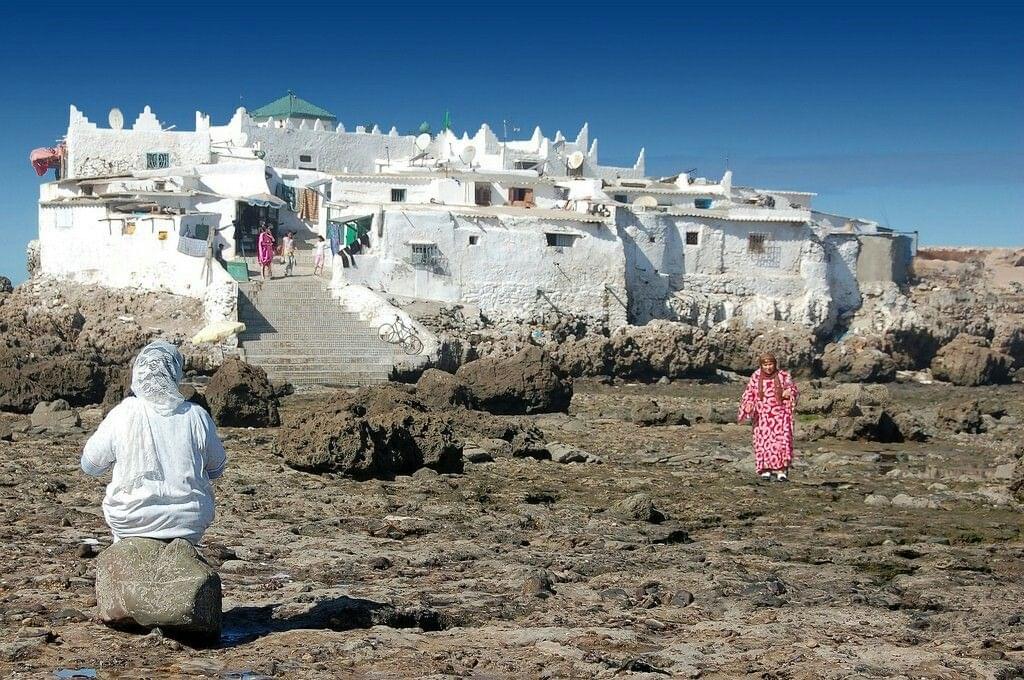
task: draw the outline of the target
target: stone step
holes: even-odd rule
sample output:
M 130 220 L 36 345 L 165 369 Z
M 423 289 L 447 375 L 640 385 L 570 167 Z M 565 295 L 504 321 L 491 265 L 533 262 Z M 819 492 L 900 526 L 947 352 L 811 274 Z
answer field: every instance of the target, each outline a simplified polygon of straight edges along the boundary
M 323 356 L 267 355 L 246 351 L 246 358 L 252 363 L 256 363 L 267 370 L 271 367 L 281 368 L 286 367 L 290 369 L 307 366 L 334 370 L 338 368 L 364 366 L 368 368 L 393 365 L 393 357 L 387 356 L 373 357 Z
M 308 384 L 362 384 L 368 381 L 387 381 L 390 376 L 390 371 L 351 371 L 347 372 L 326 370 L 327 371 L 280 371 L 268 370 L 267 374 L 272 383 L 279 383 L 283 381 Z

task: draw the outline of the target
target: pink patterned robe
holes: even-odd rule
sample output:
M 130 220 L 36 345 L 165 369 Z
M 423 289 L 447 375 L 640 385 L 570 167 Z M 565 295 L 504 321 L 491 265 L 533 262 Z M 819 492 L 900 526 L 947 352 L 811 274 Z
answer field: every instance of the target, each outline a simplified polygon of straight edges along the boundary
M 772 470 L 785 470 L 789 468 L 793 458 L 793 414 L 798 396 L 798 389 L 787 371 L 778 370 L 781 389 L 790 391 L 790 398 L 782 401 L 776 391 L 774 379 L 766 376 L 763 382 L 764 397 L 760 400 L 758 386 L 762 370 L 758 369 L 752 376 L 743 395 L 738 414 L 738 422 L 754 417 L 753 442 L 757 473 Z

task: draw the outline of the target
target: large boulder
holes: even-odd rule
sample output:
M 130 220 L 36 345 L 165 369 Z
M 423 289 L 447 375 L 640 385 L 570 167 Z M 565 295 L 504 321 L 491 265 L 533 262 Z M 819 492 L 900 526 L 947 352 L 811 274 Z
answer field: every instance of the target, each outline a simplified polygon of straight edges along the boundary
M 451 373 L 432 368 L 426 370 L 420 377 L 416 384 L 416 395 L 418 399 L 432 407 L 442 409 L 456 407 L 472 407 L 474 403 L 473 395 L 467 385 L 459 378 Z
M 379 478 L 388 479 L 400 474 L 410 474 L 425 466 L 440 472 L 462 472 L 462 443 L 448 417 L 430 413 L 413 395 L 395 386 L 383 385 L 359 390 L 356 394 L 334 400 L 329 408 L 313 409 L 286 425 L 278 435 L 275 450 L 289 466 L 299 470 L 316 473 L 333 472 L 358 479 Z
M 19 356 L 15 351 L 0 349 L 0 410 L 28 413 L 40 402 L 64 399 L 72 406 L 81 406 L 98 403 L 103 400 L 105 389 L 104 372 L 94 357 L 72 354 L 44 357 Z
M 456 375 L 469 389 L 475 402 L 484 410 L 498 414 L 525 414 L 566 411 L 572 398 L 572 384 L 551 357 L 539 347 L 528 346 L 509 358 L 486 357 L 466 364 L 459 368 Z
M 579 338 L 569 338 L 551 348 L 563 370 L 573 377 L 613 376 L 624 379 L 653 382 L 663 377 L 675 378 L 705 377 L 714 374 L 714 357 L 709 347 L 706 336 L 700 328 L 686 324 L 661 320 L 655 320 L 644 326 L 626 326 L 618 329 L 609 336 L 597 335 L 585 335 Z
M 815 353 L 816 339 L 810 328 L 788 323 L 748 326 L 735 319 L 729 323 L 716 327 L 709 333 L 708 340 L 715 353 L 717 364 L 723 368 L 738 373 L 749 374 L 756 369 L 758 357 L 768 352 L 774 354 L 779 362 L 779 366 L 795 375 L 808 375 L 813 368 Z
M 220 635 L 222 612 L 222 595 L 220 578 L 214 569 L 202 559 L 195 547 L 185 540 L 177 539 L 167 542 L 155 539 L 131 537 L 117 541 L 97 557 L 95 587 L 99 619 L 105 623 L 116 626 L 137 625 L 145 627 L 158 627 L 166 631 L 215 639 Z
M 990 348 L 988 340 L 983 337 L 961 334 L 939 349 L 931 363 L 932 374 L 937 379 L 963 386 L 973 386 L 999 383 L 1007 380 L 1012 362 L 1011 358 Z
M 976 434 L 984 431 L 984 422 L 979 401 L 975 399 L 957 400 L 945 403 L 940 406 L 937 413 L 936 426 L 941 429 L 955 433 L 963 433 Z
M 827 345 L 819 361 L 820 373 L 838 382 L 851 383 L 876 382 L 881 383 L 895 381 L 896 369 L 895 360 L 880 349 L 881 339 L 875 338 L 854 337 L 843 341 Z
M 888 388 L 884 385 L 866 385 L 850 383 L 840 385 L 833 389 L 809 391 L 801 398 L 797 408 L 799 438 L 811 441 L 828 437 L 850 440 L 860 440 L 886 442 L 899 442 L 909 439 L 920 440 L 925 437 L 918 423 L 892 404 Z
M 214 374 L 206 388 L 205 394 L 211 414 L 218 425 L 241 427 L 275 427 L 280 425 L 277 397 L 271 384 L 262 368 L 248 364 L 237 359 L 229 359 Z

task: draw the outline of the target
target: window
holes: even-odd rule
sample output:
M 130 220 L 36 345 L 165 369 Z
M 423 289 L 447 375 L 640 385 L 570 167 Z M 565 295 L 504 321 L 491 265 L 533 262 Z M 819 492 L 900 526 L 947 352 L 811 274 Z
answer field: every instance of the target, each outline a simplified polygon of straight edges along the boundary
M 710 209 L 712 206 L 712 199 L 708 198 L 698 198 L 694 200 L 694 207 L 698 209 Z
M 170 167 L 169 157 L 169 153 L 157 152 L 148 152 L 146 155 L 146 169 L 160 169 Z
M 402 188 L 391 188 L 391 202 L 398 203 L 405 202 L 406 198 L 406 189 Z
M 479 206 L 490 206 L 492 201 L 492 188 L 490 183 L 477 182 L 475 185 L 475 204 Z
M 748 233 L 748 253 L 764 254 L 765 250 L 765 245 L 768 235 L 764 233 Z
M 536 161 L 514 161 L 513 168 L 519 170 L 534 170 L 538 167 L 539 163 Z
M 616 202 L 623 203 L 629 203 L 627 194 L 613 194 L 613 198 Z
M 514 187 L 509 189 L 509 202 L 513 205 L 519 205 L 529 207 L 534 204 L 534 190 L 531 188 Z
M 298 157 L 298 162 L 296 168 L 304 170 L 318 170 L 312 154 L 300 154 Z
M 312 161 L 312 156 L 310 155 L 304 154 L 300 154 L 299 158 L 299 162 L 302 163 L 311 163 Z
M 469 245 L 472 246 L 477 245 L 479 242 L 479 235 L 470 235 L 468 238 Z
M 437 245 L 432 243 L 414 243 L 409 245 L 411 246 L 411 252 L 410 263 L 414 266 L 425 266 L 430 267 L 435 265 L 439 257 L 440 253 Z
M 685 235 L 685 241 L 686 245 L 699 245 L 699 231 L 687 231 Z
M 546 244 L 550 247 L 557 247 L 559 248 L 572 247 L 578 236 L 573 234 L 557 233 L 546 233 Z

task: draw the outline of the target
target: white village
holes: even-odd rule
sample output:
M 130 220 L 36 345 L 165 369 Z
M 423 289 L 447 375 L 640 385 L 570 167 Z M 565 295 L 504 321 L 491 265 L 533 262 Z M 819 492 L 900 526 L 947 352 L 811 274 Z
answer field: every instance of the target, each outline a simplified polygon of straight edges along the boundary
M 708 328 L 730 321 L 796 323 L 822 336 L 860 307 L 862 283 L 906 281 L 917 235 L 894 231 L 869 220 L 821 213 L 812 208 L 813 192 L 742 186 L 729 170 L 717 179 L 681 173 L 665 177 L 647 176 L 643 149 L 631 167 L 601 165 L 598 142 L 585 123 L 576 135 L 546 137 L 538 126 L 529 139 L 509 140 L 486 125 L 459 135 L 446 124 L 440 132 L 402 135 L 395 128 L 349 129 L 332 113 L 291 93 L 251 111 L 241 108 L 221 126 L 199 111 L 191 132 L 163 124 L 147 106 L 130 124 L 116 108 L 102 127 L 72 105 L 63 144 L 35 153 L 37 169 L 53 169 L 56 177 L 40 186 L 37 273 L 103 286 L 168 292 L 202 300 L 208 321 L 240 321 L 250 329 L 239 337 L 241 353 L 273 375 L 301 383 L 358 384 L 386 378 L 394 362 L 425 361 L 439 346 L 432 334 L 387 301 L 391 297 L 461 305 L 500 325 L 537 323 L 553 315 L 583 318 L 612 329 L 662 318 Z M 317 360 L 317 344 L 335 331 L 341 340 L 365 335 L 370 346 L 379 326 L 397 319 L 423 341 L 423 358 L 391 357 L 384 346 L 362 366 L 310 368 L 302 357 Z M 330 246 L 324 276 L 289 279 L 258 277 L 257 239 L 264 224 L 280 239 L 288 231 L 295 232 L 297 273 L 310 274 L 318 236 Z M 284 349 L 293 355 L 290 364 L 277 362 Z M 289 322 L 270 318 L 286 310 Z

